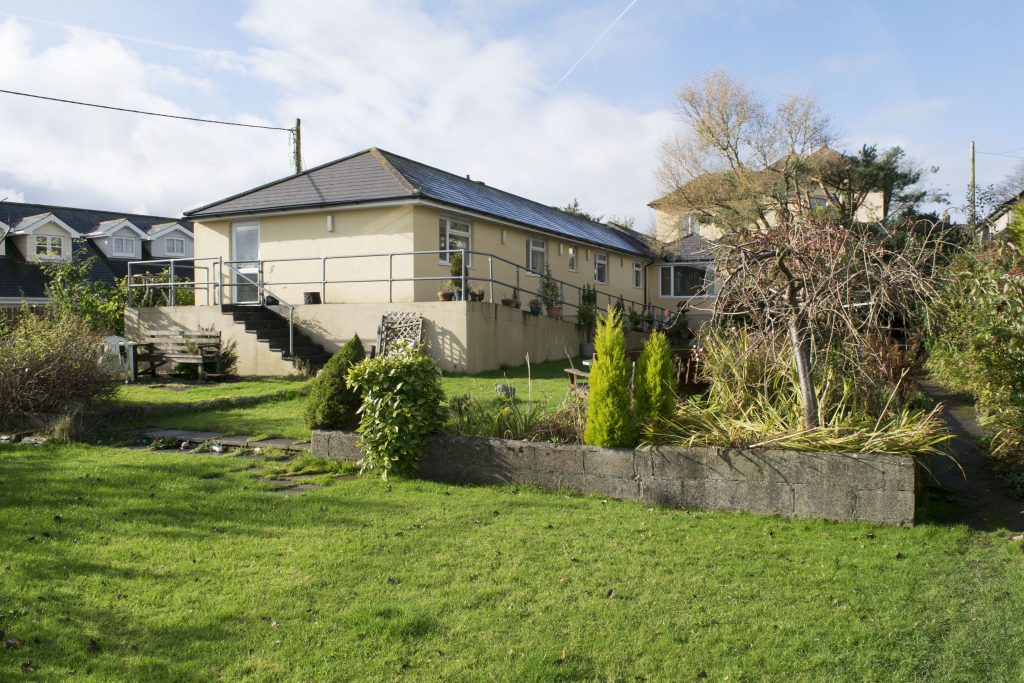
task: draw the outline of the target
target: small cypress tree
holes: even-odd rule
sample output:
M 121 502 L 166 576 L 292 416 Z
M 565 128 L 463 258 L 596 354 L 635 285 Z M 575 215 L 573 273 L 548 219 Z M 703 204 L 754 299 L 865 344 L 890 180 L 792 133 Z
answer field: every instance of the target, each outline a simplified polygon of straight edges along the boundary
M 670 417 L 675 406 L 676 398 L 674 388 L 675 378 L 672 366 L 669 343 L 665 334 L 659 331 L 653 331 L 646 341 L 638 361 L 635 386 L 635 406 L 638 423 L 655 424 L 661 419 Z
M 314 380 L 305 406 L 305 422 L 310 429 L 354 429 L 359 423 L 357 412 L 361 402 L 359 392 L 351 388 L 346 380 L 346 376 L 350 368 L 364 359 L 366 355 L 361 341 L 357 334 L 336 352 Z
M 620 313 L 614 307 L 609 307 L 607 314 L 598 324 L 595 339 L 596 359 L 591 367 L 587 414 L 587 423 L 584 436 L 586 444 L 609 447 L 630 447 L 635 444 L 637 432 L 629 396 L 630 363 L 626 353 L 625 336 L 623 332 Z

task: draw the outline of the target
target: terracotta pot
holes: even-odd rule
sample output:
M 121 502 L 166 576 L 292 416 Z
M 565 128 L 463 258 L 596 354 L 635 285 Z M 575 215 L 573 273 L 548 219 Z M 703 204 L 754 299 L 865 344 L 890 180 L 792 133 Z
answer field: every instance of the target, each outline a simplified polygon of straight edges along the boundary
M 450 292 L 438 291 L 438 299 L 441 301 L 452 301 L 454 297 L 455 293 L 454 292 Z
M 505 299 L 501 300 L 502 305 L 511 307 L 515 307 L 515 299 L 509 298 Z
M 546 310 L 547 316 L 553 318 L 557 319 L 561 317 L 561 307 L 548 307 Z

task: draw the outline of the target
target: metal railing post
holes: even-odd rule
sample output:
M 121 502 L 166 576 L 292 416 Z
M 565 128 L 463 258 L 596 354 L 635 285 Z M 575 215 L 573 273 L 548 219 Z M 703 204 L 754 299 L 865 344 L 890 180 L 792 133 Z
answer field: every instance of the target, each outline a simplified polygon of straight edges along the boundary
M 325 304 L 327 303 L 326 298 L 326 255 L 320 258 L 322 262 L 321 275 L 321 303 Z
M 262 260 L 258 260 L 257 282 L 258 288 L 257 287 L 258 303 L 265 304 L 265 297 L 263 292 L 263 288 L 265 280 L 263 270 L 264 263 Z
M 467 286 L 468 284 L 468 278 L 467 273 L 468 269 L 467 258 L 467 253 L 466 249 L 462 249 L 461 252 L 462 256 L 461 269 L 461 278 L 462 300 L 466 302 L 469 298 Z
M 488 271 L 489 293 L 489 303 L 494 304 L 494 290 L 493 267 L 493 258 L 490 256 L 488 256 Z
M 516 307 L 521 307 L 520 294 L 520 269 L 517 264 L 515 267 L 516 290 L 514 296 Z
M 169 277 L 170 279 L 170 306 L 176 306 L 175 277 L 175 261 L 172 259 L 170 263 Z
M 218 305 L 223 306 L 223 256 L 217 256 L 217 266 L 216 289 Z
M 388 303 L 393 303 L 393 253 L 388 253 Z M 413 297 L 415 300 L 415 295 Z
M 289 354 L 294 360 L 294 306 L 289 305 Z

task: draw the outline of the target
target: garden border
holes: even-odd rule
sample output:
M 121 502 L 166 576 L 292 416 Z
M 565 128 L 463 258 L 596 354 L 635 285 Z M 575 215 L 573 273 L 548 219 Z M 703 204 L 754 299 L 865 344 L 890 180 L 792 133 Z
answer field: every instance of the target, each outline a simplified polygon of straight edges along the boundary
M 611 449 L 591 446 L 442 435 L 431 436 L 420 466 L 421 477 L 449 482 L 483 484 L 528 483 L 547 488 L 701 510 L 729 510 L 796 518 L 819 518 L 838 521 L 865 521 L 907 527 L 914 523 L 917 492 L 922 479 L 919 465 L 911 457 L 882 454 L 817 453 L 708 447 L 659 447 L 630 449 Z M 362 456 L 354 432 L 313 430 L 311 453 L 343 461 L 356 461 Z

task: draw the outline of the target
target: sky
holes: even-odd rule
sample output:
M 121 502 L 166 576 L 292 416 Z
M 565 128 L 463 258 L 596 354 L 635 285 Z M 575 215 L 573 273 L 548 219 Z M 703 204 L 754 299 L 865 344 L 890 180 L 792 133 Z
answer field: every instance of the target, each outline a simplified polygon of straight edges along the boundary
M 654 173 L 661 141 L 686 130 L 673 112 L 675 91 L 715 68 L 755 89 L 769 102 L 791 93 L 813 95 L 833 118 L 844 150 L 857 151 L 863 144 L 900 145 L 917 164 L 940 167 L 930 184 L 950 193 L 950 206 L 962 205 L 968 177 L 970 140 L 976 140 L 978 185 L 999 182 L 1024 158 L 1024 93 L 1015 85 L 1021 58 L 1016 43 L 1024 18 L 1024 2 L 976 0 L 970 3 L 920 0 L 819 2 L 788 0 L 286 0 L 181 0 L 174 2 L 0 0 L 0 89 L 197 117 L 288 127 L 300 116 L 306 168 L 374 146 L 552 205 L 564 205 L 575 199 L 590 213 L 633 218 L 642 230 L 653 220 L 646 204 L 660 194 Z M 170 216 L 292 173 L 289 133 L 157 119 L 0 94 L 0 199 Z

